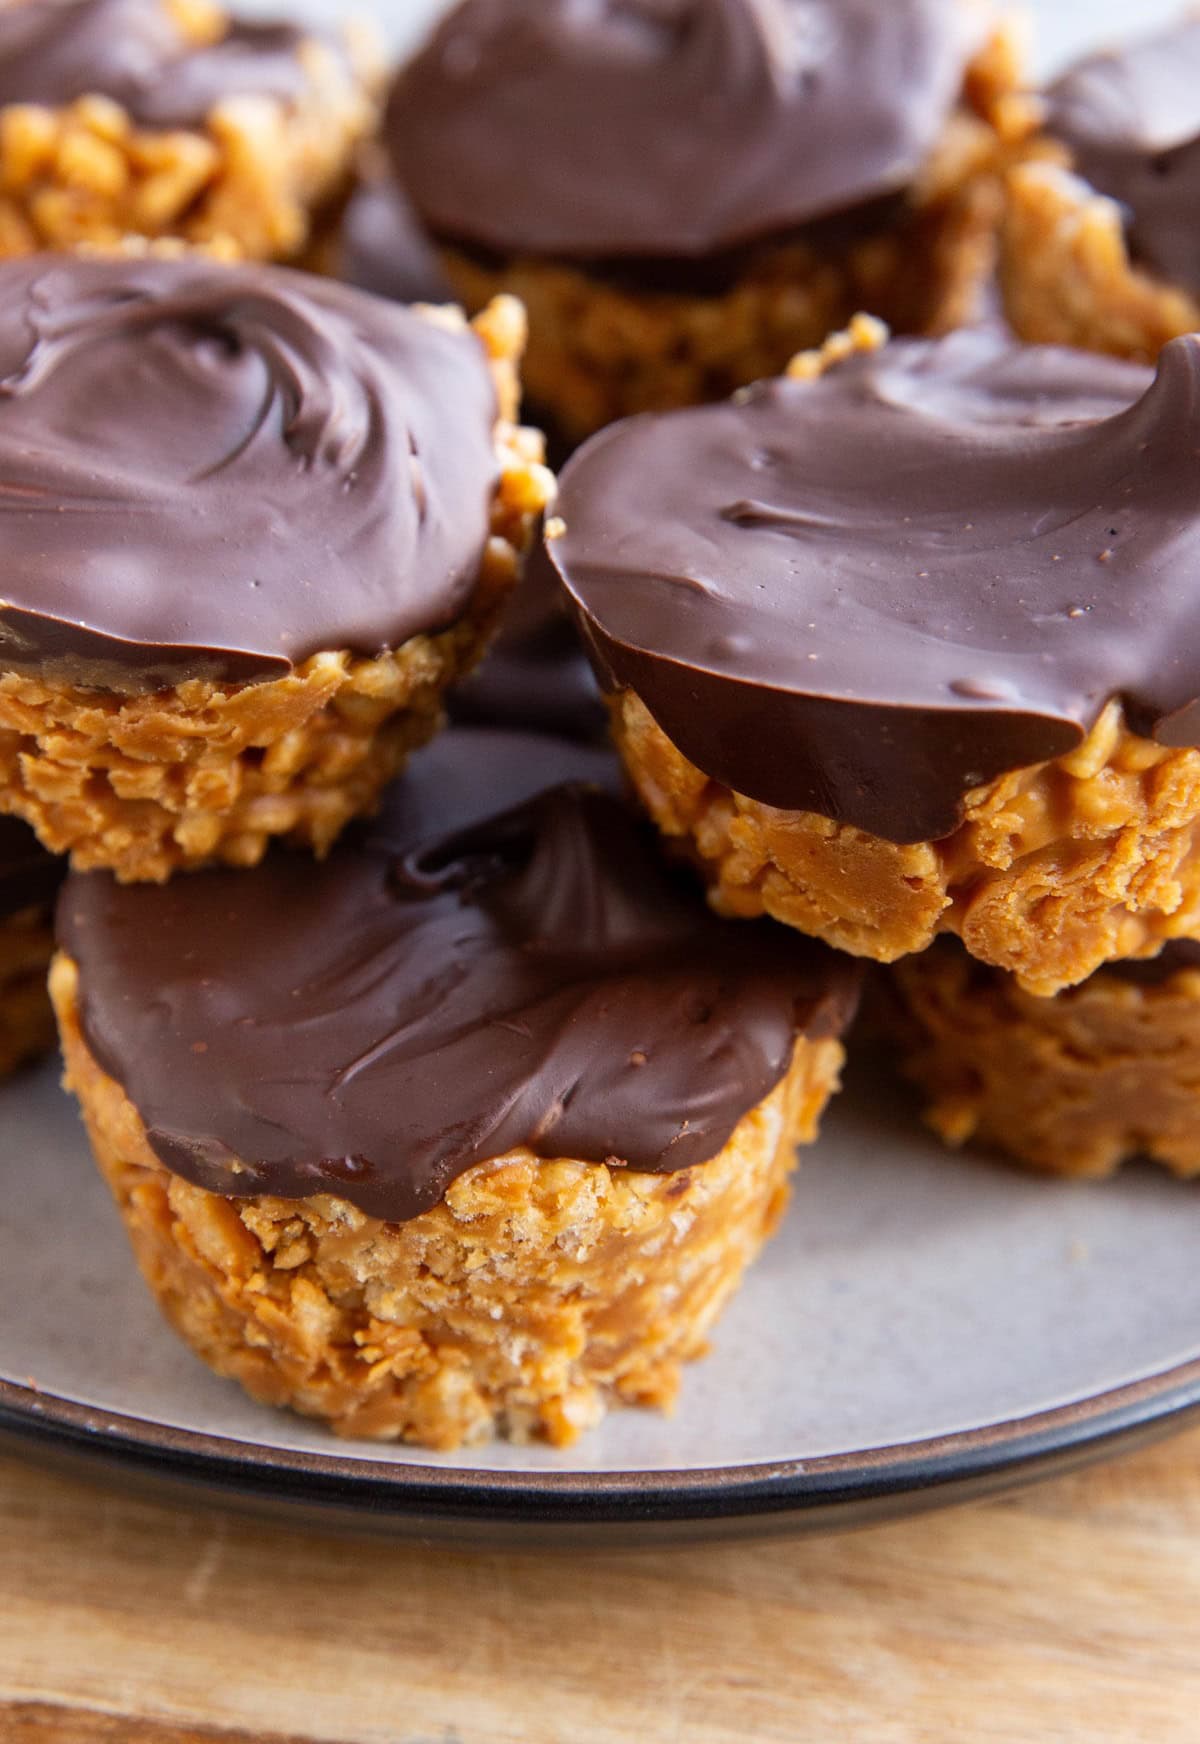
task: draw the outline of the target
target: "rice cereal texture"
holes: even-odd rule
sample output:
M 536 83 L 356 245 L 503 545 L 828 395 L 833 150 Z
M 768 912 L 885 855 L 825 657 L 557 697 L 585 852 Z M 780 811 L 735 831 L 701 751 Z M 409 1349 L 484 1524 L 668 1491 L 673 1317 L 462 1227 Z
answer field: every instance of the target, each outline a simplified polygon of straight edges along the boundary
M 216 104 L 201 129 L 160 130 L 139 126 L 119 104 L 97 93 L 57 109 L 34 104 L 12 104 L 0 110 L 0 258 L 90 244 L 106 248 L 130 232 L 152 238 L 174 236 L 193 243 L 225 242 L 245 259 L 291 259 L 303 249 L 322 210 L 337 199 L 352 178 L 354 152 L 376 124 L 384 68 L 372 34 L 352 26 L 345 31 L 345 54 L 314 37 L 299 45 L 307 86 L 302 101 L 289 106 L 268 95 L 236 94 Z M 161 0 L 198 48 L 221 37 L 226 14 L 209 0 Z
M 97 1161 L 118 1203 L 144 1277 L 176 1332 L 219 1374 L 237 1379 L 254 1398 L 325 1420 L 340 1434 L 448 1449 L 497 1434 L 567 1445 L 619 1403 L 669 1408 L 675 1396 L 682 1363 L 704 1354 L 708 1333 L 783 1210 L 796 1144 L 810 1140 L 838 1077 L 843 1052 L 836 1041 L 798 1042 L 789 1074 L 738 1126 L 724 1149 L 708 1163 L 673 1174 L 640 1174 L 615 1165 L 543 1160 L 523 1149 L 478 1165 L 456 1180 L 442 1204 L 406 1223 L 382 1224 L 335 1196 L 223 1198 L 194 1187 L 165 1171 L 151 1150 L 137 1110 L 91 1056 L 79 1030 L 77 966 L 60 955 L 50 980 L 72 1088 L 81 1103 Z
M 523 312 L 514 299 L 498 299 L 472 323 L 488 350 L 501 408 L 495 438 L 501 473 L 476 589 L 465 617 L 442 633 L 414 636 L 397 649 L 369 659 L 338 650 L 319 652 L 282 678 L 241 685 L 193 679 L 151 694 L 126 694 L 0 671 L 0 810 L 25 817 L 51 852 L 70 853 L 77 868 L 111 868 L 122 881 L 164 881 L 177 869 L 214 861 L 242 867 L 257 864 L 271 838 L 283 835 L 324 853 L 351 818 L 369 811 L 412 750 L 426 742 L 439 726 L 442 693 L 480 659 L 553 485 L 539 432 L 516 425 L 519 361 L 526 333 Z M 458 311 L 429 309 L 429 319 L 459 323 Z
M 1026 342 L 1068 345 L 1138 361 L 1153 361 L 1168 340 L 1200 329 L 1200 304 L 1190 294 L 1132 263 L 1125 240 L 1121 207 L 1066 169 L 1066 155 L 1051 147 L 1044 158 L 1016 167 L 1009 176 L 1000 255 L 1000 273 L 1005 313 L 1016 334 Z
M 0 921 L 0 1080 L 54 1047 L 54 1021 L 45 982 L 53 950 L 53 933 L 49 912 L 41 906 L 23 910 Z
M 1000 1150 L 1037 1170 L 1073 1177 L 1104 1178 L 1135 1154 L 1153 1157 L 1183 1178 L 1200 1174 L 1200 970 L 1182 967 L 1161 983 L 1139 985 L 1105 970 L 1051 1000 L 1033 998 L 1002 972 L 981 969 L 959 951 L 939 949 L 896 966 L 890 977 L 902 1017 L 899 1044 L 901 1066 L 925 1096 L 927 1122 L 953 1147 L 974 1141 Z
M 531 400 L 572 442 L 625 415 L 719 399 L 752 380 L 778 373 L 796 350 L 818 345 L 857 310 L 870 310 L 902 332 L 941 333 L 972 319 L 981 289 L 993 270 L 1003 170 L 1024 144 L 1035 114 L 1022 89 L 1022 52 L 1017 33 L 1007 24 L 993 37 L 969 71 L 962 103 L 912 191 L 902 215 L 847 245 L 819 249 L 802 240 L 766 244 L 752 253 L 735 285 L 712 295 L 640 290 L 608 282 L 570 263 L 520 255 L 494 268 L 449 245 L 442 250 L 443 267 L 458 297 L 474 309 L 501 290 L 520 296 L 529 312 L 532 337 L 524 374 Z
M 704 871 L 713 907 L 727 915 L 753 917 L 764 913 L 850 953 L 886 963 L 926 949 L 940 932 L 956 932 L 972 956 L 1012 972 L 1028 991 L 1043 997 L 1084 979 L 1107 960 L 1152 955 L 1168 938 L 1200 935 L 1200 751 L 1164 748 L 1129 731 L 1118 703 L 1110 703 L 1083 744 L 1068 756 L 1008 773 L 967 794 L 961 826 L 943 840 L 902 846 L 812 813 L 775 809 L 712 781 L 682 755 L 633 692 L 609 700 L 614 737 L 633 786 L 663 834 L 676 840 Z

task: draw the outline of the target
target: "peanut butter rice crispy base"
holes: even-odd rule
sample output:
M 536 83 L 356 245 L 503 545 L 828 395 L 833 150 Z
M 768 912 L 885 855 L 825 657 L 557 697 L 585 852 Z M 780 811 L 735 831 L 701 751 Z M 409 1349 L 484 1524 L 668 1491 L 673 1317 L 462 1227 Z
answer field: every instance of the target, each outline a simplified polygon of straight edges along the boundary
M 501 406 L 495 438 L 501 472 L 475 594 L 463 619 L 443 633 L 413 636 L 398 649 L 370 659 L 339 651 L 317 653 L 283 678 L 240 686 L 194 679 L 152 694 L 130 695 L 11 672 L 0 673 L 0 810 L 24 817 L 51 851 L 70 854 L 77 869 L 112 869 L 123 882 L 162 882 L 178 869 L 210 862 L 256 865 L 272 837 L 286 837 L 324 853 L 351 819 L 369 811 L 411 751 L 428 741 L 441 723 L 441 699 L 447 687 L 472 669 L 484 652 L 537 521 L 553 489 L 538 432 L 515 425 L 525 324 L 519 303 L 496 299 L 472 324 L 487 348 Z M 429 319 L 458 325 L 458 311 L 430 308 Z
M 1026 342 L 1064 344 L 1138 361 L 1153 361 L 1168 340 L 1200 329 L 1200 304 L 1191 295 L 1133 264 L 1127 250 L 1120 206 L 1066 169 L 1066 155 L 1048 147 L 1044 159 L 1019 166 L 1009 176 L 1000 258 L 1000 275 L 1006 316 L 1018 336 Z
M 447 278 L 467 308 L 478 308 L 501 290 L 517 295 L 529 310 L 531 338 L 524 374 L 530 398 L 573 441 L 623 416 L 724 398 L 742 384 L 778 373 L 797 350 L 817 345 L 861 308 L 877 313 L 899 331 L 937 334 L 971 320 L 981 289 L 993 273 L 1003 171 L 1030 132 L 1034 114 L 1021 88 L 1022 50 L 1011 26 L 995 35 L 968 72 L 965 97 L 913 191 L 906 215 L 837 250 L 819 251 L 802 241 L 763 245 L 731 289 L 714 295 L 638 291 L 607 282 L 572 264 L 519 255 L 495 268 L 450 245 L 440 251 Z
M 0 920 L 0 1079 L 51 1050 L 55 1042 L 54 1019 L 45 983 L 53 950 L 53 932 L 49 910 L 39 905 Z
M 949 1146 L 973 1142 L 995 1148 L 1039 1171 L 1077 1178 L 1105 1178 L 1135 1154 L 1153 1157 L 1181 1177 L 1200 1176 L 1200 970 L 1183 967 L 1160 984 L 1140 985 L 1103 971 L 1053 1000 L 1033 998 L 1000 972 L 981 971 L 960 952 L 938 950 L 900 964 L 892 973 L 893 990 L 903 1015 L 898 1045 L 902 1068 L 926 1097 L 925 1119 Z
M 125 235 L 174 236 L 192 243 L 226 242 L 246 259 L 291 259 L 303 249 L 320 214 L 351 179 L 354 153 L 376 124 L 384 68 L 371 34 L 351 26 L 345 32 L 346 58 L 315 36 L 298 48 L 307 79 L 306 96 L 292 106 L 267 96 L 235 95 L 215 105 L 201 129 L 158 130 L 139 126 L 118 103 L 99 95 L 87 96 L 61 109 L 18 103 L 0 109 L 0 258 L 90 244 L 107 247 Z M 164 0 L 188 37 L 199 47 L 219 37 L 225 13 L 208 0 Z
M 788 1076 L 742 1120 L 724 1149 L 711 1162 L 673 1174 L 641 1174 L 612 1165 L 540 1160 L 524 1149 L 475 1167 L 455 1182 L 442 1204 L 406 1223 L 383 1224 L 336 1197 L 227 1199 L 192 1186 L 163 1169 L 150 1148 L 138 1111 L 90 1055 L 79 1028 L 77 967 L 60 955 L 50 977 L 71 1087 L 80 1101 L 96 1158 L 120 1208 L 143 1275 L 171 1324 L 205 1362 L 261 1401 L 325 1420 L 338 1434 L 449 1449 L 496 1434 L 567 1445 L 618 1403 L 670 1408 L 684 1362 L 704 1355 L 708 1333 L 783 1210 L 797 1143 L 811 1141 L 843 1060 L 840 1043 L 799 1041 Z
M 769 915 L 850 953 L 886 963 L 926 949 L 940 932 L 956 932 L 972 956 L 1013 972 L 1026 990 L 1043 997 L 1084 979 L 1108 960 L 1153 955 L 1166 939 L 1200 935 L 1200 752 L 1162 747 L 1129 731 L 1118 704 L 1110 703 L 1083 744 L 1069 756 L 1006 774 L 968 794 L 960 828 L 941 841 L 901 846 L 811 813 L 782 810 L 745 797 L 706 777 L 669 740 L 637 696 L 627 691 L 609 702 L 616 744 L 635 789 L 660 829 L 702 868 L 715 909 L 731 916 Z

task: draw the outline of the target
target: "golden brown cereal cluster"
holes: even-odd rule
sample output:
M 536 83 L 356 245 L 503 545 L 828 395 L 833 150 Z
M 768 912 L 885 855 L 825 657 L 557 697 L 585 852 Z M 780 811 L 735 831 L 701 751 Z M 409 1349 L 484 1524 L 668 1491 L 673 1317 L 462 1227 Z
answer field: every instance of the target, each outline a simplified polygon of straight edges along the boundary
M 973 956 L 1013 972 L 1028 991 L 1044 996 L 1084 979 L 1107 960 L 1154 954 L 1163 940 L 1200 933 L 1200 751 L 1163 748 L 1128 731 L 1119 704 L 1110 704 L 1085 742 L 1071 755 L 1006 774 L 968 794 L 962 825 L 943 841 L 901 846 L 811 813 L 781 810 L 743 796 L 702 774 L 666 737 L 636 694 L 625 692 L 610 702 L 615 740 L 638 794 L 664 834 L 679 841 L 703 870 L 715 908 L 739 917 L 767 914 L 853 954 L 887 962 L 927 949 L 939 932 L 957 932 Z
M 1022 165 L 1010 174 L 999 266 L 1006 314 L 1017 335 L 1027 342 L 1065 344 L 1139 361 L 1153 361 L 1168 340 L 1200 329 L 1200 305 L 1194 297 L 1130 262 L 1119 204 L 1097 192 L 1065 168 L 1065 155 L 1048 151 L 1045 160 Z
M 29 908 L 0 921 L 0 1079 L 53 1048 L 55 1037 L 54 1019 L 46 989 L 46 977 L 53 950 L 53 934 L 50 915 L 44 906 Z
M 350 819 L 372 809 L 380 790 L 439 725 L 442 694 L 480 658 L 554 482 L 542 463 L 541 435 L 514 425 L 524 324 L 519 305 L 501 298 L 474 322 L 492 361 L 502 415 L 495 436 L 502 472 L 476 591 L 464 619 L 441 634 L 415 636 L 397 650 L 369 659 L 335 651 L 320 652 L 283 678 L 240 686 L 193 679 L 161 692 L 130 695 L 11 672 L 0 674 L 0 809 L 26 818 L 50 850 L 71 855 L 77 868 L 109 867 L 124 881 L 161 881 L 177 869 L 215 860 L 246 867 L 257 863 L 272 837 L 285 836 L 325 851 Z M 456 310 L 429 310 L 430 320 L 461 322 Z
M 308 80 L 302 101 L 286 106 L 270 96 L 234 95 L 216 105 L 202 130 L 153 130 L 137 125 L 118 104 L 97 93 L 59 109 L 19 103 L 0 109 L 0 258 L 88 244 L 108 246 L 130 232 L 150 237 L 175 236 L 191 243 L 225 242 L 249 259 L 289 259 L 305 247 L 314 217 L 349 182 L 354 152 L 376 119 L 382 68 L 372 41 L 351 29 L 344 53 L 313 37 L 298 49 Z M 165 0 L 198 47 L 221 36 L 224 14 L 207 0 Z
M 942 333 L 970 319 L 981 287 L 992 272 L 1001 202 L 1001 172 L 1033 126 L 1033 111 L 1021 92 L 1021 55 L 1010 27 L 996 35 L 969 72 L 965 99 L 914 189 L 905 215 L 842 247 L 816 249 L 802 241 L 763 246 L 728 291 L 712 295 L 624 288 L 569 264 L 522 256 L 493 268 L 450 246 L 441 251 L 449 282 L 468 308 L 478 308 L 499 291 L 510 291 L 526 303 L 532 331 L 524 378 L 532 402 L 547 410 L 566 437 L 578 440 L 612 420 L 646 410 L 670 408 L 724 397 L 742 384 L 778 373 L 796 351 L 819 344 L 860 309 L 870 310 L 904 332 Z
M 544 1161 L 523 1149 L 474 1167 L 451 1187 L 442 1204 L 404 1224 L 381 1224 L 337 1197 L 229 1199 L 200 1190 L 165 1171 L 152 1152 L 137 1110 L 91 1056 L 80 1034 L 75 964 L 60 956 L 50 978 L 72 1088 L 80 1100 L 96 1157 L 120 1207 L 144 1276 L 176 1331 L 220 1374 L 236 1378 L 255 1398 L 326 1420 L 342 1434 L 449 1449 L 496 1432 L 566 1445 L 616 1403 L 670 1406 L 682 1363 L 703 1354 L 708 1332 L 782 1211 L 797 1143 L 810 1140 L 838 1076 L 843 1051 L 835 1041 L 798 1042 L 789 1075 L 740 1124 L 720 1155 L 693 1170 L 657 1175 L 572 1160 Z
M 974 1139 L 995 1147 L 1038 1170 L 1075 1177 L 1106 1178 L 1134 1154 L 1153 1157 L 1181 1176 L 1200 1176 L 1200 970 L 1182 967 L 1160 984 L 1137 985 L 1108 970 L 1051 1000 L 1033 998 L 1003 973 L 974 964 L 959 950 L 939 948 L 896 966 L 891 981 L 904 1018 L 899 1043 L 904 1070 L 927 1098 L 926 1118 L 946 1143 L 957 1146 Z

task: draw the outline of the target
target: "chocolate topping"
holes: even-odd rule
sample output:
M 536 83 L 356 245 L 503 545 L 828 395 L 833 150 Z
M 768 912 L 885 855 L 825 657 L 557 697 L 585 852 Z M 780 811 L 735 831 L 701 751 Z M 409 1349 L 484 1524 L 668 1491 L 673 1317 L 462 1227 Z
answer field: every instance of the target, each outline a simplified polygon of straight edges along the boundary
M 25 909 L 49 903 L 65 873 L 65 864 L 42 848 L 30 827 L 16 818 L 0 816 L 0 922 Z
M 0 106 L 25 102 L 62 107 L 82 96 L 100 94 L 117 101 L 139 124 L 162 129 L 200 127 L 221 99 L 250 93 L 293 104 L 304 92 L 309 81 L 297 51 L 306 37 L 315 34 L 287 24 L 259 24 L 230 20 L 218 41 L 198 47 L 180 27 L 165 0 L 25 0 L 0 7 Z
M 1200 80 L 1200 18 L 1192 16 L 1135 45 L 1092 55 L 1068 71 L 1047 93 L 1049 130 L 1071 148 L 1077 171 L 1099 190 L 1127 207 L 1130 247 L 1137 258 L 1176 284 L 1200 294 Z
M 456 301 L 444 278 L 432 243 L 425 235 L 408 200 L 392 179 L 366 182 L 352 194 L 341 222 L 338 278 L 368 292 L 400 302 L 450 303 Z
M 816 812 L 900 843 L 941 838 L 954 830 L 966 792 L 1005 771 L 1062 755 L 1078 744 L 1112 697 L 1124 698 L 1135 727 L 1170 745 L 1200 745 L 1200 621 L 1193 596 L 1200 551 L 1200 337 L 1177 340 L 1164 349 L 1157 376 L 1136 366 L 1055 348 L 1019 348 L 994 333 L 974 330 L 937 342 L 901 342 L 851 359 L 816 380 L 763 383 L 727 404 L 633 419 L 595 436 L 564 470 L 558 509 L 567 529 L 548 548 L 572 595 L 607 689 L 632 688 L 688 759 L 737 791 L 778 807 Z
M 5 666 L 57 666 L 76 681 L 134 689 L 199 673 L 232 681 L 280 674 L 321 649 L 376 653 L 461 616 L 475 584 L 497 471 L 493 442 L 496 395 L 478 339 L 344 286 L 278 268 L 213 266 L 186 260 L 69 260 L 44 256 L 0 266 L 0 544 L 4 552 L 0 637 Z
M 400 1221 L 434 1205 L 463 1170 L 525 1144 L 545 1158 L 565 1156 L 667 1172 L 709 1160 L 787 1070 L 796 1035 L 837 1035 L 853 1010 L 856 970 L 827 950 L 769 925 L 718 921 L 670 870 L 624 804 L 583 778 L 613 779 L 605 754 L 531 736 L 460 731 L 445 735 L 414 761 L 373 830 L 339 846 L 324 865 L 278 851 L 253 875 L 203 871 L 160 887 L 122 888 L 107 874 L 73 875 L 59 905 L 60 942 L 80 966 L 83 1032 L 99 1063 L 127 1089 L 165 1166 L 223 1195 L 340 1193 L 369 1214 Z
M 500 250 L 585 259 L 595 256 L 695 257 L 784 231 L 907 186 L 932 149 L 958 96 L 978 27 L 963 0 L 588 0 L 463 0 L 396 81 L 385 131 L 395 168 L 427 223 L 440 234 Z

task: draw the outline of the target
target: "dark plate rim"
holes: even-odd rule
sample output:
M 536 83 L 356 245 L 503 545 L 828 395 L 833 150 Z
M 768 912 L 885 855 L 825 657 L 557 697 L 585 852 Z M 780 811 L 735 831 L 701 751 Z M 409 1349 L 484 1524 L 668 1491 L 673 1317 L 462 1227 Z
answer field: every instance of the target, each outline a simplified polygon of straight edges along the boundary
M 545 1525 L 735 1522 L 784 1515 L 814 1527 L 899 1514 L 1017 1485 L 1170 1432 L 1200 1415 L 1200 1357 L 1149 1376 L 1042 1412 L 923 1440 L 816 1458 L 711 1468 L 615 1471 L 507 1472 L 388 1462 L 338 1453 L 291 1450 L 183 1429 L 70 1401 L 26 1385 L 0 1380 L 0 1431 L 28 1445 L 49 1445 L 157 1476 L 191 1481 L 218 1493 L 418 1525 L 450 1521 L 487 1527 L 533 1521 Z

